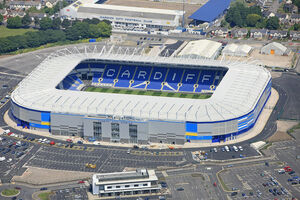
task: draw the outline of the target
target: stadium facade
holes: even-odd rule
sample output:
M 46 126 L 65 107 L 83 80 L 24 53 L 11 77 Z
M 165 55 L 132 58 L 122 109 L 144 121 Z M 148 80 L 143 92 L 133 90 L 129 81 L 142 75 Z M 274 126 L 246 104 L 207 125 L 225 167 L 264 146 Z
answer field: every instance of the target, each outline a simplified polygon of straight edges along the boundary
M 254 126 L 271 93 L 271 74 L 262 67 L 252 64 L 200 59 L 151 57 L 136 55 L 126 55 L 107 53 L 102 49 L 99 53 L 96 49 L 80 53 L 72 52 L 67 49 L 51 55 L 46 59 L 21 82 L 11 95 L 12 101 L 10 115 L 18 125 L 25 128 L 46 131 L 56 135 L 74 135 L 87 138 L 95 138 L 102 141 L 146 144 L 150 142 L 177 144 L 182 144 L 186 142 L 218 142 L 236 139 L 242 135 Z M 189 93 L 199 94 L 204 93 L 212 93 L 211 98 L 201 99 L 166 97 L 113 93 L 89 92 L 83 90 L 90 86 L 96 87 L 147 91 L 165 91 L 184 94 Z

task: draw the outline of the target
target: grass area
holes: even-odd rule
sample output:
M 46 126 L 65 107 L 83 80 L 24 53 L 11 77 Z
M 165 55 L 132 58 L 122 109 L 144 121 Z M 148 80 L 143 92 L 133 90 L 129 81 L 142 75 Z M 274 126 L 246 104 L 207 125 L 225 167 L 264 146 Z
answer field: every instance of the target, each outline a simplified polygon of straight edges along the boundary
M 218 172 L 217 175 L 217 177 L 219 181 L 222 186 L 222 188 L 226 191 L 230 191 L 226 184 L 224 182 L 220 175 L 220 172 Z M 221 172 L 226 172 L 227 170 L 226 169 Z
M 208 94 L 202 94 L 182 93 L 172 92 L 158 91 L 140 90 L 126 89 L 108 88 L 88 87 L 84 90 L 86 91 L 93 92 L 110 93 L 138 95 L 156 96 L 163 97 L 173 97 L 182 98 L 201 99 L 206 99 L 210 97 L 212 95 Z
M 49 197 L 51 193 L 52 192 L 43 192 L 45 193 L 40 193 L 38 196 L 39 199 L 42 200 L 50 200 L 50 197 Z
M 11 29 L 7 28 L 4 26 L 0 26 L 0 38 L 2 38 L 10 36 L 22 35 L 26 33 L 27 32 L 38 31 L 34 29 L 21 29 L 23 28 L 17 29 Z
M 194 173 L 190 175 L 193 177 L 199 177 L 203 180 L 201 181 L 205 181 L 205 176 L 204 178 L 203 174 L 199 173 Z
M 294 126 L 286 132 L 289 133 L 289 134 L 294 132 L 296 129 L 300 129 L 300 121 L 298 124 Z
M 1 193 L 2 195 L 7 196 L 14 196 L 18 194 L 19 192 L 19 190 L 15 189 L 4 189 Z

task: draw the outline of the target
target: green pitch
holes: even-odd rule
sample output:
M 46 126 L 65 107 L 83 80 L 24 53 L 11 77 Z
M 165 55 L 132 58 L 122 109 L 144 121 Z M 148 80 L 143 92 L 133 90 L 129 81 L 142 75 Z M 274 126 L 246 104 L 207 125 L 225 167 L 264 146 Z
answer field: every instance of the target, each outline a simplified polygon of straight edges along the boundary
M 106 88 L 92 87 L 88 87 L 84 89 L 86 90 L 84 91 L 95 92 L 108 93 L 112 93 L 138 95 L 156 96 L 163 97 L 173 97 L 182 98 L 201 99 L 206 99 L 210 97 L 212 95 L 208 94 L 202 94 L 184 93 L 168 92 L 164 91 L 160 91 L 142 90 L 132 90 L 128 89 L 110 88 Z

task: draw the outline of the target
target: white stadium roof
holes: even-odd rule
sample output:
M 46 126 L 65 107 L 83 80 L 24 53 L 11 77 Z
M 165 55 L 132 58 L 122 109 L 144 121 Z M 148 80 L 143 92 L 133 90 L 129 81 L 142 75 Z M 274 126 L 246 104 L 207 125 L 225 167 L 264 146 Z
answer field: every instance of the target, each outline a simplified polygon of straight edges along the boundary
M 43 111 L 50 111 L 56 113 L 65 113 L 86 115 L 93 116 L 102 115 L 125 116 L 139 119 L 143 119 L 175 121 L 195 121 L 199 122 L 220 121 L 239 117 L 253 110 L 271 77 L 270 73 L 262 67 L 255 65 L 244 63 L 235 63 L 224 61 L 177 58 L 155 57 L 155 58 L 146 56 L 113 54 L 94 51 L 82 53 L 79 52 L 75 53 L 67 49 L 51 55 L 46 59 L 27 76 L 18 86 L 11 95 L 13 102 L 26 108 Z M 56 89 L 56 87 L 75 67 L 79 63 L 85 59 L 119 60 L 117 61 L 131 62 L 136 61 L 150 63 L 160 63 L 174 65 L 185 65 L 221 67 L 225 67 L 229 69 L 211 97 L 207 99 L 194 99 L 166 97 L 104 93 L 64 90 Z

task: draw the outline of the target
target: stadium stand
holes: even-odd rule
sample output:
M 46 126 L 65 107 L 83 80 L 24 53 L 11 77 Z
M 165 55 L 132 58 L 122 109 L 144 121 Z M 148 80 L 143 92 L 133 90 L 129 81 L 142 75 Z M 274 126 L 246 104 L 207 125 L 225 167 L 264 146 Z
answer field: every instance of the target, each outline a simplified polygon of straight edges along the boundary
M 156 68 L 154 67 L 152 71 L 150 79 L 150 83 L 148 84 L 146 89 L 157 90 L 161 90 L 162 86 L 163 81 L 164 82 L 168 69 L 166 68 Z
M 214 91 L 226 72 L 224 71 L 208 69 L 199 69 L 177 68 L 161 67 L 139 66 L 111 64 L 91 63 L 80 63 L 63 81 L 61 86 L 63 89 L 78 90 L 84 86 L 84 82 L 76 76 L 76 72 L 80 71 L 81 73 L 86 72 L 90 74 L 92 80 L 91 85 L 96 86 L 100 86 L 120 88 L 132 88 L 164 91 L 185 92 L 201 93 L 202 92 Z
M 137 68 L 134 77 L 133 82 L 130 87 L 133 88 L 145 89 L 146 86 L 152 71 L 152 67 L 145 66 L 141 66 Z
M 114 86 L 115 87 L 129 88 L 130 86 L 130 79 L 131 81 L 133 77 L 137 67 L 131 66 L 122 66 L 122 67 L 117 78 L 117 81 Z

